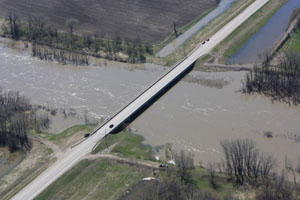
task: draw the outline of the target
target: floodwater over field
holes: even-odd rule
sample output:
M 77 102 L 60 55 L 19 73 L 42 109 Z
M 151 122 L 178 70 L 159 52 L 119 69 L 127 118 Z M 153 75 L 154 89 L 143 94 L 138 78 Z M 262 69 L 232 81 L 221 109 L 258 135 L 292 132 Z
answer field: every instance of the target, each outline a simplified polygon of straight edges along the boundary
M 221 158 L 221 148 L 219 144 L 222 139 L 231 138 L 247 138 L 254 139 L 263 151 L 273 154 L 282 162 L 286 154 L 295 161 L 300 155 L 300 143 L 295 142 L 295 136 L 299 137 L 300 123 L 300 108 L 290 107 L 283 103 L 272 103 L 266 98 L 259 96 L 245 96 L 238 92 L 241 86 L 241 80 L 244 76 L 245 72 L 229 72 L 215 73 L 193 72 L 177 85 L 131 124 L 131 127 L 136 129 L 138 133 L 145 137 L 145 143 L 156 146 L 171 142 L 176 147 L 194 152 L 197 160 L 207 161 Z M 119 109 L 142 90 L 146 86 L 159 76 L 165 71 L 164 67 L 151 65 L 147 65 L 142 69 L 128 70 L 128 64 L 108 62 L 106 68 L 103 63 L 101 67 L 97 66 L 79 67 L 45 63 L 32 58 L 26 53 L 12 50 L 0 43 L 0 85 L 6 89 L 20 91 L 31 99 L 33 103 L 48 104 L 54 107 L 71 107 L 81 110 L 86 110 L 99 116 L 104 115 L 110 115 Z M 264 137 L 263 131 L 272 131 L 274 138 L 268 139 Z
M 214 19 L 219 16 L 229 8 L 236 0 L 221 0 L 217 8 L 212 11 L 193 26 L 188 30 L 181 35 L 173 41 L 167 45 L 156 54 L 157 57 L 164 57 L 168 55 L 174 51 L 180 46 L 187 40 Z
M 22 52 L 8 48 L 5 48 L 3 44 L 0 44 L 0 86 L 6 89 L 18 91 L 30 98 L 33 103 L 47 106 L 55 108 L 74 108 L 82 112 L 88 111 L 95 114 L 95 116 L 108 116 L 114 113 L 118 108 L 120 108 L 140 92 L 149 83 L 158 77 L 166 69 L 160 67 L 148 65 L 142 66 L 137 66 L 143 69 L 133 71 L 128 65 L 119 63 L 101 62 L 101 66 L 64 66 L 54 63 L 48 63 L 32 58 L 28 52 Z
M 300 5 L 300 0 L 289 0 L 284 6 L 277 11 L 277 12 L 262 29 L 249 40 L 235 55 L 228 59 L 227 63 L 241 63 L 241 64 L 257 62 L 261 60 L 259 55 L 263 55 L 267 50 L 271 49 L 275 42 L 279 40 L 281 36 L 286 30 L 288 27 L 290 17 L 294 9 L 298 8 Z

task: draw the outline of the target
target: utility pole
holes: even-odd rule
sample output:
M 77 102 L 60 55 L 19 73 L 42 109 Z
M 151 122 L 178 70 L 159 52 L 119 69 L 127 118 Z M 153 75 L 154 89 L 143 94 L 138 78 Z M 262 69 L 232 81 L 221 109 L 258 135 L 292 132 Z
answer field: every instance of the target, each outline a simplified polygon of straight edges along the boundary
M 179 36 L 177 31 L 176 22 L 173 22 L 173 27 L 176 38 Z

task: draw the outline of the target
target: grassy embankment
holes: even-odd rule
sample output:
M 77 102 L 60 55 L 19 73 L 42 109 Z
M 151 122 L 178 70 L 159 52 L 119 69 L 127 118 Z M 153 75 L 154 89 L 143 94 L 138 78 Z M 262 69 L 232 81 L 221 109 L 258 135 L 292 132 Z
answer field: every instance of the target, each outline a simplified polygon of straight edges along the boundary
M 210 175 L 208 170 L 204 168 L 198 167 L 197 167 L 192 171 L 193 180 L 198 188 L 202 190 L 200 191 L 207 191 L 217 195 L 220 198 L 222 198 L 229 195 L 232 195 L 237 191 L 235 187 L 234 187 L 232 183 L 228 182 L 228 178 L 225 174 L 217 173 L 215 178 L 217 185 L 217 189 L 214 189 L 211 184 L 210 181 Z
M 232 56 L 239 51 L 239 49 L 243 47 L 244 44 L 264 26 L 269 20 L 288 0 L 271 0 L 267 4 L 253 15 L 245 22 L 231 34 L 213 50 L 213 53 L 218 55 L 219 61 L 219 63 L 226 63 L 226 60 Z
M 281 51 L 292 51 L 300 53 L 300 30 L 298 29 L 296 30 L 291 34 L 289 39 L 285 42 L 283 46 L 280 50 Z
M 45 200 L 52 199 L 62 199 L 66 198 L 79 199 L 86 197 L 86 199 L 119 199 L 127 190 L 135 185 L 143 178 L 148 176 L 152 176 L 152 169 L 141 167 L 143 166 L 130 165 L 108 159 L 98 159 L 94 160 L 83 160 L 61 177 L 36 198 Z M 93 153 L 100 152 L 108 147 L 111 147 L 111 153 L 118 156 L 148 160 L 152 160 L 152 149 L 150 146 L 142 144 L 143 138 L 134 134 L 122 132 L 122 133 L 115 135 L 110 135 L 100 143 Z M 203 168 L 197 167 L 192 171 L 193 177 L 193 181 L 198 188 L 205 192 L 208 191 L 219 197 L 223 197 L 229 194 L 235 193 L 235 189 L 231 183 L 227 182 L 227 178 L 225 175 L 216 173 L 216 180 L 218 188 L 214 190 L 210 183 L 209 172 Z M 161 179 L 168 178 L 167 172 L 163 169 L 156 176 Z
M 143 140 L 144 139 L 140 136 L 129 133 L 123 132 L 121 132 L 121 133 L 113 135 L 108 135 L 106 139 L 103 139 L 103 140 L 96 148 L 93 153 L 97 153 L 102 151 L 111 146 L 114 145 L 113 150 L 112 148 L 111 153 L 122 157 L 134 158 L 144 160 L 153 160 L 152 152 L 152 148 L 150 145 L 146 145 L 142 144 Z
M 220 173 L 215 172 L 215 177 L 216 187 L 218 188 L 213 188 L 213 187 L 210 181 L 210 175 L 209 170 L 201 166 L 196 166 L 194 167 L 196 168 L 191 171 L 192 178 L 192 182 L 202 193 L 206 193 L 207 192 L 221 199 L 222 199 L 227 196 L 231 196 L 237 193 L 239 189 L 235 187 L 232 182 L 228 181 L 228 177 L 226 174 Z M 161 180 L 165 179 L 169 179 L 170 174 L 166 171 L 161 170 L 159 176 Z
M 297 23 L 295 28 L 294 26 L 294 30 L 290 34 L 287 40 L 283 43 L 281 49 L 280 47 L 279 52 L 296 52 L 300 53 L 300 28 L 299 30 L 300 24 L 300 6 L 293 11 L 293 12 L 290 18 L 290 25 L 294 20 L 298 20 L 298 25 Z
M 42 137 L 56 144 L 61 145 L 69 145 L 72 143 L 74 143 L 84 138 L 84 134 L 86 133 L 90 133 L 95 127 L 95 125 L 75 125 L 77 126 L 73 126 L 67 129 L 61 133 L 56 135 L 54 134 L 41 134 Z

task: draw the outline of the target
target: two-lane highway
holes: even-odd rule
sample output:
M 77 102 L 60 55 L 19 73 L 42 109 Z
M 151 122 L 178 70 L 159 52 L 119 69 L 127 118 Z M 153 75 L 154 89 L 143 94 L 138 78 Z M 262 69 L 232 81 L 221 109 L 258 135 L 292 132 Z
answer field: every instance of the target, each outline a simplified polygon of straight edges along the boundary
M 96 132 L 83 142 L 66 152 L 63 158 L 58 160 L 51 166 L 13 197 L 12 200 L 29 200 L 33 199 L 58 178 L 77 163 L 87 154 L 91 152 L 93 147 L 107 134 L 111 132 L 110 124 L 114 124 L 114 128 L 121 124 L 130 116 L 164 88 L 181 74 L 200 57 L 208 53 L 217 45 L 234 31 L 238 27 L 270 0 L 257 0 L 214 35 L 209 39 L 211 40 L 204 45 L 198 46 L 187 58 L 174 67 L 156 82 L 152 85 L 115 115 L 105 124 L 98 128 Z

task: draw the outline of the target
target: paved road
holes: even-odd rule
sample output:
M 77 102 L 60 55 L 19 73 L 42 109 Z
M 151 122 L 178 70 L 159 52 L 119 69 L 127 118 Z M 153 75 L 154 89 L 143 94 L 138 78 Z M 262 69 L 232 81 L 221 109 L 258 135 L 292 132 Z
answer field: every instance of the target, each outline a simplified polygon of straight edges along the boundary
M 114 124 L 115 127 L 123 122 L 127 117 L 133 113 L 159 91 L 167 85 L 171 81 L 184 71 L 201 56 L 208 53 L 218 44 L 228 36 L 234 30 L 265 4 L 270 0 L 256 0 L 255 2 L 213 36 L 211 37 L 209 42 L 204 45 L 199 45 L 186 59 L 176 66 L 174 67 L 165 75 L 133 101 L 113 117 L 86 140 L 73 148 L 68 150 L 63 158 L 58 160 L 34 180 L 13 197 L 12 200 L 32 200 L 40 193 L 58 178 L 82 159 L 82 157 L 91 152 L 93 147 L 107 134 L 111 131 L 110 125 Z

